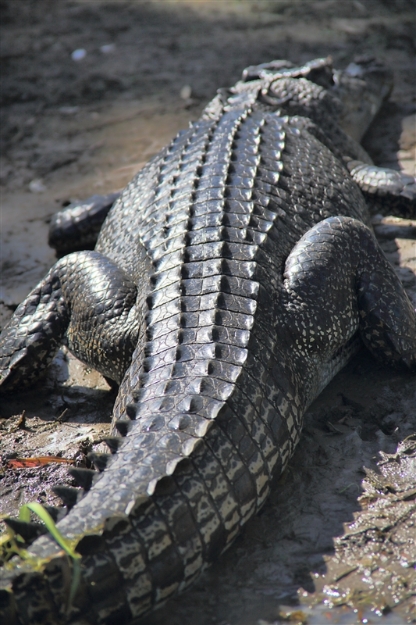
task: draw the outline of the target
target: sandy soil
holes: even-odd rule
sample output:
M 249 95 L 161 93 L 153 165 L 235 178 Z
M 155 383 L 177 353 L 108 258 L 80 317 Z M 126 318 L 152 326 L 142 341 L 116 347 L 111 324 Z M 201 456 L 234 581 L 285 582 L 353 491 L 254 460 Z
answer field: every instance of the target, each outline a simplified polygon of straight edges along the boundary
M 414 4 L 405 0 L 315 0 L 134 2 L 121 0 L 110 2 L 27 0 L 23 3 L 2 0 L 0 57 L 2 61 L 0 187 L 1 191 L 0 326 L 55 260 L 54 253 L 47 245 L 48 220 L 55 211 L 76 199 L 121 188 L 178 130 L 196 117 L 218 87 L 233 84 L 245 66 L 277 58 L 288 58 L 296 63 L 331 54 L 337 66 L 344 66 L 355 54 L 370 53 L 384 60 L 395 72 L 395 90 L 365 138 L 365 146 L 377 164 L 402 169 L 414 175 L 416 140 L 415 131 Z M 416 621 L 416 379 L 378 366 L 363 351 L 336 377 L 309 411 L 301 444 L 262 513 L 250 522 L 231 550 L 188 592 L 145 620 L 146 625 L 264 625 L 278 623 L 385 623 L 392 625 Z M 50 488 L 57 483 L 72 483 L 61 463 L 41 469 L 12 469 L 7 465 L 10 458 L 53 454 L 86 465 L 86 452 L 97 447 L 108 430 L 114 394 L 100 376 L 61 351 L 45 381 L 30 392 L 0 400 L 0 444 L 3 465 L 0 471 L 1 512 L 14 515 L 25 501 L 57 503 Z M 382 246 L 416 305 L 416 246 L 403 227 L 407 222 L 387 218 L 375 221 Z M 82 60 L 73 60 L 75 50 L 86 50 Z

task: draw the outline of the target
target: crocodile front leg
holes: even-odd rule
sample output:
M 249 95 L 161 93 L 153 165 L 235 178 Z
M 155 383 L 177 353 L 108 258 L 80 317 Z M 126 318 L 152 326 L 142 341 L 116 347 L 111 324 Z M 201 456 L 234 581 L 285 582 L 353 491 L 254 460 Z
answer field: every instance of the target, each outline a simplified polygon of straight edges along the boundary
M 80 202 L 74 202 L 64 209 L 56 213 L 52 218 L 49 229 L 48 244 L 56 250 L 58 255 L 62 256 L 71 252 L 88 249 L 92 249 L 95 245 L 102 225 L 107 215 L 114 203 L 120 195 L 119 191 L 104 195 L 94 195 Z
M 143 275 L 135 281 L 113 262 L 98 252 L 78 252 L 65 257 L 55 264 L 41 283 L 35 288 L 18 308 L 1 335 L 0 348 L 0 393 L 30 385 L 41 376 L 54 357 L 61 344 L 66 343 L 75 356 L 111 379 L 120 382 L 131 360 L 132 354 L 138 342 L 143 321 L 144 298 L 147 292 L 145 285 L 146 279 Z
M 412 176 L 387 168 L 383 168 L 368 164 L 358 160 L 354 160 L 346 159 L 346 163 L 351 176 L 356 183 L 360 188 L 368 204 L 373 212 L 379 212 L 405 218 L 416 218 L 416 179 Z

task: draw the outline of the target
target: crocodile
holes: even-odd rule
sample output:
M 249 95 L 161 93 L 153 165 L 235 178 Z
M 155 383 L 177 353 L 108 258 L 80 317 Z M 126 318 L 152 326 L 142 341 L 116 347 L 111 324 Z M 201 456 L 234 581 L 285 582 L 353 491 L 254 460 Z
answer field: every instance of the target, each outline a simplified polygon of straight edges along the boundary
M 8 525 L 28 543 L 26 558 L 14 557 L 3 565 L 0 586 L 0 619 L 9 625 L 85 625 L 133 622 L 187 587 L 235 540 L 242 526 L 264 505 L 275 477 L 284 470 L 300 437 L 304 412 L 332 378 L 363 345 L 380 361 L 405 370 L 416 368 L 416 314 L 402 286 L 371 231 L 370 209 L 415 215 L 416 179 L 399 172 L 376 167 L 358 142 L 391 89 L 391 74 L 375 59 L 361 57 L 342 71 L 333 69 L 331 59 L 319 59 L 300 66 L 281 60 L 247 68 L 234 88 L 221 89 L 196 120 L 141 170 L 108 211 L 94 248 L 63 255 L 18 308 L 0 338 L 0 392 L 17 392 L 25 385 L 33 384 L 44 372 L 62 344 L 118 386 L 111 436 L 106 439 L 110 453 L 90 455 L 95 469 L 71 468 L 79 488 L 56 487 L 67 512 L 52 511 L 58 528 L 79 554 L 80 580 L 69 602 L 69 587 L 75 564 L 49 534 L 39 536 L 39 525 L 6 518 Z M 94 202 L 86 203 L 82 210 L 95 212 Z

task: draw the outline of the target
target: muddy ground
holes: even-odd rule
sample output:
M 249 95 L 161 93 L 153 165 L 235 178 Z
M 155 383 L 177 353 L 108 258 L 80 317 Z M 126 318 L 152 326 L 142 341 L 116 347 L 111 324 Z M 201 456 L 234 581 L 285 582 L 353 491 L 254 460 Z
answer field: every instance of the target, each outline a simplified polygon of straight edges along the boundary
M 365 138 L 365 145 L 376 163 L 415 173 L 415 3 L 404 0 L 322 0 L 133 2 L 121 0 L 105 2 L 39 0 L 20 2 L 1 0 L 2 121 L 0 166 L 1 214 L 0 326 L 56 259 L 47 244 L 48 221 L 55 211 L 76 199 L 121 188 L 176 132 L 197 116 L 218 87 L 233 84 L 245 66 L 277 58 L 288 58 L 296 63 L 331 54 L 336 64 L 344 67 L 355 54 L 373 54 L 388 63 L 395 73 L 395 90 Z M 191 590 L 145 620 L 146 625 L 265 625 L 271 623 L 386 623 L 390 625 L 416 621 L 416 386 L 414 377 L 380 367 L 363 351 L 339 374 L 310 409 L 300 446 L 261 514 L 250 522 L 232 548 Z M 1 400 L 0 427 L 2 466 L 0 474 L 1 512 L 15 515 L 23 502 L 58 503 L 50 488 L 57 483 L 71 483 L 63 464 L 52 464 L 45 468 L 12 469 L 7 461 L 20 456 L 56 455 L 85 466 L 87 451 L 97 447 L 108 430 L 114 394 L 101 377 L 61 351 L 46 379 L 32 391 Z M 399 219 L 375 220 L 381 244 L 416 304 L 416 245 Z

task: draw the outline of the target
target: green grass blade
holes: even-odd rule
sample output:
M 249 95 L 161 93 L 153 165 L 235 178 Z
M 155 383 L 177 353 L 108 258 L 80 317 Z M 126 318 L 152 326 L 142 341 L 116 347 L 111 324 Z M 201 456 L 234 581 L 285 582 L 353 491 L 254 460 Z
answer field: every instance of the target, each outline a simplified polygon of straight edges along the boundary
M 19 520 L 25 522 L 29 522 L 30 520 L 30 511 L 27 505 L 22 505 L 19 511 L 19 517 L 18 515 Z
M 50 534 L 58 544 L 72 560 L 72 577 L 68 600 L 67 610 L 69 611 L 74 599 L 81 580 L 81 570 L 80 561 L 81 555 L 76 552 L 68 540 L 63 537 L 52 518 L 42 505 L 34 502 L 23 505 L 19 512 L 19 519 L 23 521 L 30 521 L 30 510 L 42 520 Z
M 77 559 L 73 559 L 72 564 L 73 564 L 72 577 L 71 584 L 68 601 L 67 610 L 68 612 L 72 605 L 78 588 L 81 580 L 81 570 L 80 561 L 77 557 Z
M 81 556 L 75 552 L 68 540 L 64 538 L 58 529 L 54 521 L 47 511 L 43 507 L 41 504 L 34 502 L 23 505 L 18 516 L 22 520 L 29 520 L 25 515 L 30 515 L 29 511 L 34 512 L 44 523 L 50 534 L 61 548 L 73 559 L 79 559 Z

